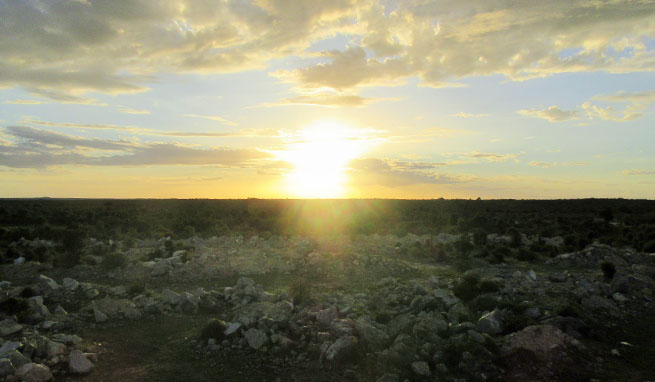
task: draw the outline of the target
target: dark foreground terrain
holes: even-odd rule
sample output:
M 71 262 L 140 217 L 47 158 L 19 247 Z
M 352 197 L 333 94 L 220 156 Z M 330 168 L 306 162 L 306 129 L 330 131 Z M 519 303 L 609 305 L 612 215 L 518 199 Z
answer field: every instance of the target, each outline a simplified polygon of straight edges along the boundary
M 655 381 L 655 201 L 591 200 L 522 201 L 440 200 L 423 201 L 349 200 L 336 201 L 256 200 L 0 200 L 0 380 L 25 381 L 218 381 L 406 381 Z

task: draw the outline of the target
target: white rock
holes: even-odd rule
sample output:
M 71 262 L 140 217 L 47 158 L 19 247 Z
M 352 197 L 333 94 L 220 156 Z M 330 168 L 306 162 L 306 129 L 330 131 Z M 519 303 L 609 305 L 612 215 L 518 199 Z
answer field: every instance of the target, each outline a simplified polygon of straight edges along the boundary
M 79 287 L 79 282 L 71 278 L 64 278 L 62 282 L 63 287 L 68 290 L 74 291 L 75 290 Z
M 69 356 L 69 371 L 74 374 L 85 374 L 90 372 L 94 366 L 92 362 L 88 360 L 86 356 L 79 350 L 72 350 Z
M 108 320 L 108 316 L 104 313 L 101 311 L 97 309 L 94 309 L 94 313 L 95 321 L 99 323 L 104 322 Z
M 256 350 L 260 349 L 263 346 L 267 344 L 269 339 L 267 335 L 261 330 L 252 328 L 245 332 L 245 337 L 250 347 Z
M 21 381 L 26 382 L 44 382 L 53 380 L 53 376 L 48 367 L 41 364 L 29 363 L 22 366 L 17 370 L 15 374 Z
M 38 279 L 40 285 L 42 289 L 46 292 L 50 292 L 56 290 L 57 290 L 61 287 L 54 280 L 44 275 L 40 275 Z
M 10 335 L 18 332 L 22 330 L 23 326 L 20 324 L 11 319 L 7 319 L 0 321 L 0 337 L 2 337 Z
M 163 290 L 162 291 L 162 302 L 163 302 L 170 305 L 176 305 L 180 303 L 181 301 L 181 295 L 169 289 L 165 289 Z
M 423 376 L 430 376 L 431 374 L 428 363 L 423 361 L 412 362 L 412 370 L 417 374 Z

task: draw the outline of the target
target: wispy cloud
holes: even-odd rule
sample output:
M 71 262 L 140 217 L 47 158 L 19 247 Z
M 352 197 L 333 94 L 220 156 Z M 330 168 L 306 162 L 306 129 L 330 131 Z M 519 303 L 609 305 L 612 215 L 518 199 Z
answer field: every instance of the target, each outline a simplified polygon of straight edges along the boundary
M 532 166 L 544 168 L 549 168 L 557 166 L 557 163 L 555 162 L 544 162 L 536 161 L 532 161 L 528 163 L 531 167 Z
M 400 161 L 382 158 L 363 158 L 350 161 L 350 173 L 352 182 L 359 186 L 381 185 L 387 187 L 400 187 L 415 184 L 449 184 L 467 182 L 472 179 L 469 177 L 434 172 L 434 170 L 446 165 L 446 163 L 421 163 Z
M 474 114 L 462 112 L 461 112 L 451 115 L 452 117 L 465 118 L 480 118 L 489 116 L 489 114 Z
M 556 106 L 552 106 L 546 109 L 535 109 L 519 110 L 518 113 L 528 116 L 536 117 L 548 120 L 552 122 L 559 122 L 580 119 L 586 117 L 587 120 L 599 119 L 617 122 L 625 122 L 634 120 L 642 116 L 644 111 L 650 104 L 655 103 L 655 91 L 645 91 L 635 92 L 621 91 L 614 94 L 597 95 L 581 105 L 578 110 L 563 110 Z
M 556 106 L 551 106 L 545 109 L 533 109 L 519 110 L 519 114 L 534 117 L 545 119 L 551 122 L 559 122 L 571 120 L 579 118 L 581 112 L 574 110 L 563 110 Z
M 655 170 L 637 169 L 627 169 L 622 171 L 622 174 L 626 175 L 647 176 L 651 176 L 655 175 Z
M 119 107 L 119 111 L 122 113 L 140 115 L 146 115 L 150 114 L 150 111 L 146 109 L 136 109 L 124 107 Z
M 198 118 L 216 121 L 221 123 L 222 124 L 230 126 L 238 126 L 238 123 L 231 121 L 219 116 L 211 115 L 186 114 L 184 114 L 184 116 L 194 118 Z
M 223 137 L 227 138 L 232 137 L 269 137 L 280 136 L 280 131 L 273 129 L 241 129 L 232 131 L 210 132 L 186 131 L 167 131 L 144 128 L 140 128 L 135 126 L 107 124 L 86 124 L 63 122 L 57 122 L 28 119 L 23 119 L 22 123 L 43 126 L 72 128 L 86 130 L 112 130 L 130 133 L 136 135 L 159 136 L 182 137 Z
M 15 99 L 13 100 L 9 100 L 4 102 L 5 104 L 16 105 L 34 105 L 45 104 L 49 103 L 49 102 L 41 100 L 29 99 Z
M 63 165 L 106 166 L 140 166 L 163 165 L 213 165 L 229 167 L 257 167 L 260 161 L 272 158 L 270 154 L 254 149 L 238 149 L 219 147 L 203 147 L 183 145 L 175 143 L 142 143 L 101 139 L 91 139 L 23 126 L 11 126 L 4 129 L 4 134 L 13 140 L 9 144 L 0 142 L 0 165 L 17 168 L 40 168 Z
M 467 157 L 478 159 L 485 159 L 492 162 L 502 162 L 506 161 L 510 159 L 514 159 L 518 158 L 521 154 L 509 153 L 504 154 L 494 153 L 486 153 L 474 152 Z
M 357 95 L 353 95 L 341 94 L 329 92 L 324 93 L 302 95 L 295 97 L 287 98 L 271 103 L 266 103 L 259 106 L 266 106 L 264 107 L 284 106 L 303 105 L 310 106 L 333 107 L 364 107 L 374 102 L 385 101 L 397 101 L 401 99 L 397 98 L 368 98 Z

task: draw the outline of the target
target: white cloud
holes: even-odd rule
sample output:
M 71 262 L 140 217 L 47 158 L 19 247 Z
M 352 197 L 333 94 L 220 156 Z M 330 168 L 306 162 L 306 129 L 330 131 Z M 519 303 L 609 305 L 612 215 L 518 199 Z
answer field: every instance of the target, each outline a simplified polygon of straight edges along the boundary
M 119 111 L 122 113 L 138 115 L 146 115 L 150 114 L 150 111 L 146 109 L 136 109 L 125 107 L 119 107 Z
M 467 157 L 478 159 L 485 159 L 492 162 L 502 162 L 506 161 L 510 159 L 514 159 L 518 158 L 521 154 L 509 153 L 504 154 L 494 153 L 487 153 L 473 152 Z
M 183 115 L 187 117 L 206 119 L 216 121 L 221 123 L 222 124 L 230 126 L 238 126 L 238 123 L 231 121 L 219 116 L 211 115 L 206 115 L 188 114 Z
M 620 0 L 603 2 L 582 0 L 553 2 L 486 1 L 482 0 L 433 2 L 419 1 L 400 1 L 391 13 L 378 1 L 335 0 L 331 1 L 310 1 L 254 0 L 211 2 L 200 0 L 165 2 L 154 0 L 111 2 L 103 0 L 0 1 L 0 87 L 20 87 L 34 94 L 60 102 L 94 103 L 86 97 L 95 91 L 111 94 L 143 92 L 163 72 L 225 73 L 267 68 L 271 60 L 293 56 L 308 58 L 312 43 L 340 35 L 348 35 L 351 42 L 345 50 L 323 52 L 319 63 L 314 56 L 302 67 L 274 73 L 304 88 L 352 89 L 361 86 L 403 83 L 408 77 L 419 77 L 423 86 L 454 86 L 453 81 L 463 77 L 502 74 L 515 81 L 566 72 L 601 71 L 618 73 L 655 70 L 655 53 L 643 40 L 655 36 L 652 20 L 655 14 L 652 2 Z
M 399 98 L 367 98 L 356 95 L 342 94 L 331 92 L 322 92 L 296 96 L 298 97 L 286 98 L 272 103 L 268 103 L 261 105 L 267 107 L 301 105 L 328 107 L 364 107 L 374 102 L 383 101 L 397 101 Z
M 627 169 L 629 170 L 624 170 L 621 172 L 625 175 L 648 176 L 652 176 L 655 175 L 655 170 L 635 169 Z
M 5 104 L 18 105 L 31 105 L 46 104 L 50 102 L 48 102 L 40 100 L 26 99 L 17 99 L 13 100 L 9 100 L 4 102 Z
M 476 114 L 461 112 L 451 115 L 452 117 L 465 118 L 480 118 L 489 116 L 489 114 Z
M 559 122 L 576 119 L 580 117 L 580 112 L 575 110 L 563 110 L 556 106 L 551 106 L 546 109 L 538 110 L 540 109 L 534 109 L 520 110 L 519 113 L 523 115 L 545 119 L 551 122 Z
M 531 167 L 532 166 L 544 168 L 550 168 L 558 165 L 557 164 L 556 162 L 544 162 L 536 161 L 532 161 L 528 163 Z

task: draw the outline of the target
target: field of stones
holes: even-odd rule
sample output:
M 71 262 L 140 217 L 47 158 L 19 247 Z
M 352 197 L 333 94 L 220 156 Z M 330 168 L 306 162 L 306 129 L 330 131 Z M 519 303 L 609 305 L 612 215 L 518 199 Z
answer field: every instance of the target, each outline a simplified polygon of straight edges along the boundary
M 618 200 L 538 201 L 140 201 L 0 200 L 0 380 L 13 381 L 343 381 L 655 381 L 655 252 L 655 202 Z

